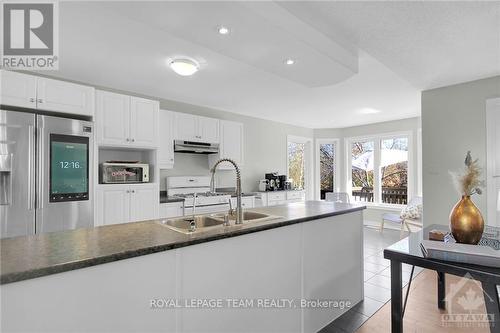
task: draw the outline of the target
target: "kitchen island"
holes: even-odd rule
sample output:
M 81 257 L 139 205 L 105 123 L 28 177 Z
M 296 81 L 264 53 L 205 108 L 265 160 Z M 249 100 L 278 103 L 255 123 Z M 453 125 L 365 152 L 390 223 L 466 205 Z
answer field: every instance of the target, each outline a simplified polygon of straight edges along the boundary
M 186 234 L 172 230 L 159 221 L 148 221 L 45 234 L 1 240 L 1 303 L 2 331 L 88 331 L 237 332 L 252 331 L 315 332 L 363 299 L 363 265 L 362 206 L 326 202 L 310 201 L 279 206 L 257 208 L 249 210 L 279 217 L 259 222 L 246 222 L 241 225 L 222 226 L 201 232 Z

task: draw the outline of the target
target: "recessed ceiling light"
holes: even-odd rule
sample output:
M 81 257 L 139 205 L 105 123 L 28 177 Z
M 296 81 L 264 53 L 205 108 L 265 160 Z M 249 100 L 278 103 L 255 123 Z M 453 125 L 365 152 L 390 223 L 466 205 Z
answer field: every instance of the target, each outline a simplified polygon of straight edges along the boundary
M 296 62 L 294 61 L 296 60 L 289 58 L 285 60 L 285 64 L 288 65 L 292 65 Z
M 218 26 L 218 33 L 222 35 L 226 35 L 229 34 L 230 31 L 229 28 L 228 28 L 224 26 L 220 26 L 219 28 Z
M 169 65 L 173 71 L 179 75 L 184 76 L 190 76 L 196 73 L 199 69 L 199 64 L 193 60 L 185 58 L 181 58 L 179 59 L 175 59 L 170 61 Z
M 377 109 L 371 108 L 363 108 L 359 110 L 359 113 L 364 114 L 373 114 L 380 113 L 381 111 Z

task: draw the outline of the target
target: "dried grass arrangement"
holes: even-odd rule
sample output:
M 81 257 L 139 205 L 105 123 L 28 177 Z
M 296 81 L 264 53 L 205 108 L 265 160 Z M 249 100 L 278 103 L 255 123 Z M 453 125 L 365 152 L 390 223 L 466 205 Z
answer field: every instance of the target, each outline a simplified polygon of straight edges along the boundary
M 484 186 L 484 182 L 480 178 L 482 173 L 482 169 L 479 165 L 478 159 L 472 160 L 471 153 L 472 152 L 468 151 L 465 160 L 465 168 L 459 172 L 450 172 L 454 185 L 456 189 L 461 195 L 466 196 L 471 196 L 475 194 L 482 195 L 482 189 Z

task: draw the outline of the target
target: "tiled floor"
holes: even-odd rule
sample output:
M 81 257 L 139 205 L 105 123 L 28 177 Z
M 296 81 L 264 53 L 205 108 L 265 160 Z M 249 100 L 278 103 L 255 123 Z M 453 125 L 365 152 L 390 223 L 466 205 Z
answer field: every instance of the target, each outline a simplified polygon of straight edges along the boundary
M 400 231 L 396 230 L 384 229 L 382 235 L 377 229 L 369 227 L 364 227 L 364 291 L 365 299 L 339 318 L 334 321 L 320 331 L 320 333 L 339 333 L 354 332 L 368 319 L 383 306 L 386 302 L 390 300 L 390 262 L 383 258 L 383 249 L 391 245 L 400 240 Z M 411 266 L 407 265 L 403 265 L 403 282 L 405 286 L 408 283 L 411 271 Z M 415 267 L 414 277 L 422 270 L 417 267 Z

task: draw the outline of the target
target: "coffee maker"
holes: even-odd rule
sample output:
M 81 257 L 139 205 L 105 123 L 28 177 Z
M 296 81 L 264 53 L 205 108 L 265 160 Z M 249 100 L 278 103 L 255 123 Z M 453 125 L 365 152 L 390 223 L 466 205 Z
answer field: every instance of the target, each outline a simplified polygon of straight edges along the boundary
M 287 176 L 285 175 L 280 175 L 276 172 L 272 172 L 274 173 L 267 173 L 265 174 L 265 178 L 268 182 L 266 191 L 271 191 L 284 190 L 287 178 Z

